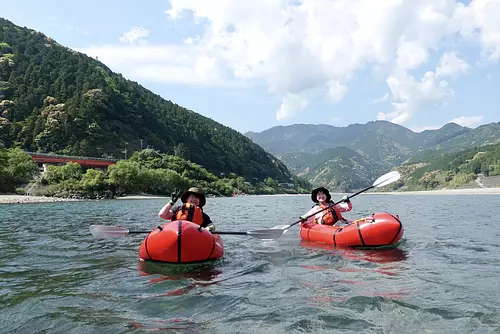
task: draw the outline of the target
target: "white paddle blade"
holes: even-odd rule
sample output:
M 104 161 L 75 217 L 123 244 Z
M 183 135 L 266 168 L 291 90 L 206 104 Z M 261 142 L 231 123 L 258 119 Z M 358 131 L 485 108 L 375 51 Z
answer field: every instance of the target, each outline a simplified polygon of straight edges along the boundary
M 382 187 L 392 183 L 398 180 L 401 176 L 399 172 L 397 171 L 393 171 L 383 175 L 376 180 L 373 184 L 374 187 Z
M 279 238 L 283 235 L 285 231 L 281 229 L 263 229 L 261 230 L 255 230 L 247 231 L 247 234 L 255 238 L 266 240 L 270 240 Z
M 90 232 L 94 237 L 103 238 L 118 238 L 123 236 L 129 234 L 129 230 L 125 228 L 121 227 L 112 226 L 96 225 L 91 225 L 89 228 Z
M 272 229 L 279 229 L 284 230 L 286 231 L 282 233 L 287 233 L 285 232 L 289 230 L 287 229 L 291 226 L 289 225 L 278 225 L 271 228 Z

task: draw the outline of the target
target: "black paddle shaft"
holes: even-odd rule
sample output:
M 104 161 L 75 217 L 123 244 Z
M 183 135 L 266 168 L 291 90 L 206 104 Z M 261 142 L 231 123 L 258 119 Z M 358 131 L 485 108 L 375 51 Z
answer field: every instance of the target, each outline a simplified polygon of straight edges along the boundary
M 235 235 L 246 235 L 249 233 L 245 232 L 227 232 L 219 231 L 221 232 L 215 231 L 210 233 L 214 234 L 218 234 Z M 151 231 L 130 231 L 127 233 L 132 234 L 140 234 L 151 233 Z

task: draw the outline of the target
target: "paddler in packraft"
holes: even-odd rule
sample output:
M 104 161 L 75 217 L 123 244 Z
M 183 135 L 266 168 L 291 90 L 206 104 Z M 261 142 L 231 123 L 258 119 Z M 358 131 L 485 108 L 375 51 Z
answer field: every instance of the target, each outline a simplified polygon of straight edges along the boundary
M 215 231 L 215 227 L 207 214 L 203 212 L 203 207 L 206 203 L 206 199 L 203 191 L 197 187 L 192 187 L 182 194 L 181 199 L 183 204 L 172 209 L 173 206 L 178 199 L 180 194 L 175 192 L 171 194 L 171 200 L 160 210 L 159 214 L 160 218 L 173 221 L 176 220 L 185 220 L 193 222 L 210 231 Z
M 331 200 L 331 196 L 328 190 L 322 186 L 312 191 L 311 196 L 312 201 L 316 203 L 308 212 L 300 217 L 301 220 L 306 221 L 306 217 L 313 215 L 315 212 L 319 212 L 314 217 L 314 222 L 320 224 L 339 226 L 346 226 L 352 222 L 343 217 L 341 213 L 351 211 L 352 207 L 352 204 L 348 198 L 348 196 L 344 196 L 341 203 L 324 210 L 319 211 L 335 203 Z

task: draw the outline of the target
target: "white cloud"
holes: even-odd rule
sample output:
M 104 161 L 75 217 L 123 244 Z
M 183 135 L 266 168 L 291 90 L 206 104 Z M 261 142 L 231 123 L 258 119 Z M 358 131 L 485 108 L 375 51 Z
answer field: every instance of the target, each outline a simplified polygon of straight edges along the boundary
M 146 39 L 149 35 L 150 31 L 142 27 L 133 27 L 128 31 L 126 32 L 118 39 L 122 42 L 128 44 L 141 44 L 145 43 Z
M 460 27 L 460 31 L 461 35 L 473 41 L 479 38 L 482 47 L 484 57 L 491 61 L 496 61 L 500 60 L 500 21 L 497 19 L 500 14 L 500 1 L 496 0 L 472 0 L 468 6 L 460 5 L 457 9 L 454 16 L 456 24 Z
M 473 128 L 481 124 L 482 120 L 483 120 L 484 116 L 469 116 L 471 117 L 464 116 L 460 116 L 462 117 L 455 118 L 449 121 L 452 123 L 455 123 L 462 126 L 471 127 Z
M 301 112 L 307 105 L 307 100 L 303 94 L 287 94 L 282 100 L 281 106 L 276 115 L 276 120 L 283 120 L 295 116 L 297 112 Z
M 340 123 L 341 119 L 337 117 L 333 117 L 332 116 L 331 121 L 333 124 L 337 124 Z
M 441 128 L 443 126 L 413 126 L 415 127 L 410 127 L 410 131 L 411 130 L 418 133 L 427 130 L 436 130 Z
M 436 75 L 441 76 L 452 76 L 464 73 L 470 69 L 470 65 L 465 61 L 459 58 L 458 57 L 455 52 L 445 52 L 441 57 L 438 67 L 436 69 Z
M 462 126 L 474 128 L 481 124 L 484 118 L 484 116 L 463 116 L 452 119 L 446 123 L 455 123 Z M 413 131 L 416 132 L 421 132 L 425 130 L 435 130 L 439 129 L 444 126 L 444 124 L 442 125 L 419 126 L 408 127 Z
M 414 77 L 410 75 L 405 71 L 389 76 L 386 81 L 391 91 L 392 96 L 395 102 L 392 103 L 393 107 L 393 111 L 387 113 L 379 112 L 377 118 L 383 120 L 389 120 L 394 123 L 403 124 L 410 120 L 411 116 L 420 106 L 430 102 L 437 102 L 448 96 L 453 96 L 454 92 L 450 89 L 447 80 L 439 80 L 439 75 L 435 74 L 439 71 L 439 66 L 435 73 L 431 71 L 426 72 L 420 81 L 416 81 Z
M 389 96 L 389 93 L 386 93 L 385 95 L 381 97 L 374 100 L 373 103 L 378 103 L 388 100 Z
M 132 73 L 135 77 L 163 82 L 211 85 L 241 81 L 267 84 L 270 92 L 283 98 L 281 107 L 276 106 L 276 118 L 280 120 L 290 118 L 305 109 L 309 101 L 320 94 L 334 102 L 340 101 L 348 91 L 348 85 L 360 70 L 373 69 L 378 77 L 383 76 L 390 92 L 384 100 L 392 100 L 392 110 L 382 110 L 378 117 L 400 123 L 406 122 L 427 103 L 441 104 L 448 97 L 453 96 L 453 90 L 447 78 L 466 73 L 470 67 L 465 60 L 459 58 L 455 49 L 463 40 L 480 45 L 486 61 L 500 60 L 500 0 L 473 0 L 467 4 L 454 0 L 316 0 L 312 1 L 280 0 L 229 1 L 225 0 L 170 0 L 171 8 L 166 13 L 169 20 L 195 20 L 204 31 L 199 35 L 186 38 L 177 45 L 158 46 L 150 45 L 135 46 L 139 42 L 144 43 L 149 32 L 143 28 L 134 28 L 120 38 L 127 46 L 100 46 L 82 50 L 97 56 L 121 72 Z M 430 54 L 437 52 L 440 56 L 439 64 L 429 64 Z M 424 74 L 422 78 L 416 78 L 415 69 Z
M 138 80 L 147 80 L 159 83 L 170 84 L 184 84 L 209 86 L 224 85 L 228 83 L 223 80 L 223 75 L 220 68 L 217 64 L 218 60 L 208 57 L 196 52 L 191 52 L 192 50 L 189 45 L 179 45 L 165 46 L 144 44 L 139 47 L 130 44 L 117 46 L 113 45 L 94 46 L 84 49 L 75 49 L 78 51 L 83 52 L 92 57 L 96 57 L 115 71 L 122 73 L 126 76 Z

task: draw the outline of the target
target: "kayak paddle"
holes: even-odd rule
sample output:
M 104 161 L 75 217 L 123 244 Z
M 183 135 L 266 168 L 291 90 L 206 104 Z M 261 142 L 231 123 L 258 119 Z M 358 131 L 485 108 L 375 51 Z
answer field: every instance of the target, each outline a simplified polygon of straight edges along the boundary
M 130 234 L 148 234 L 152 231 L 131 231 L 127 228 L 115 226 L 95 225 L 91 225 L 89 228 L 90 232 L 94 237 L 107 238 L 118 238 Z M 284 232 L 278 229 L 261 229 L 259 230 L 251 230 L 244 232 L 230 232 L 217 231 L 211 232 L 212 234 L 231 235 L 247 235 L 258 239 L 269 240 L 275 239 L 281 236 Z
M 393 171 L 379 177 L 372 185 L 352 195 L 348 196 L 348 199 L 353 197 L 361 193 L 371 189 L 385 186 L 399 180 L 401 174 L 397 171 Z M 278 229 L 286 230 L 295 225 L 299 223 L 304 220 L 300 220 L 290 225 L 278 225 L 273 227 L 272 229 Z M 340 201 L 333 204 L 306 217 L 306 220 L 320 212 L 330 208 L 342 202 Z

